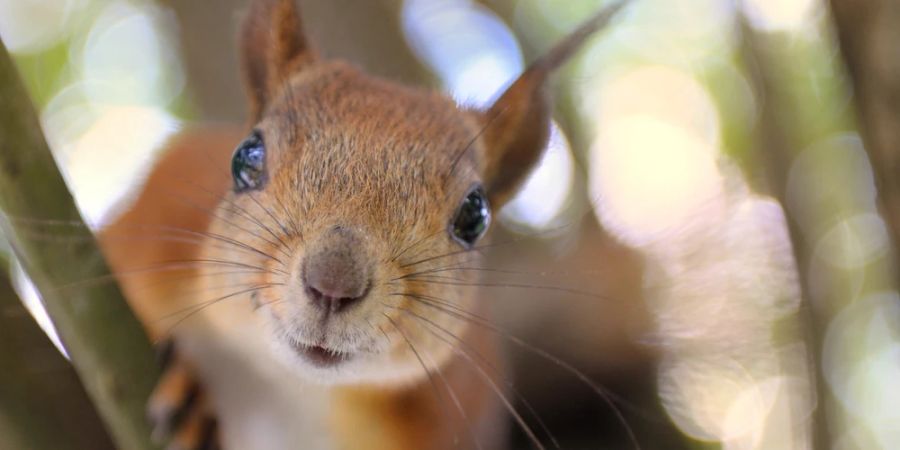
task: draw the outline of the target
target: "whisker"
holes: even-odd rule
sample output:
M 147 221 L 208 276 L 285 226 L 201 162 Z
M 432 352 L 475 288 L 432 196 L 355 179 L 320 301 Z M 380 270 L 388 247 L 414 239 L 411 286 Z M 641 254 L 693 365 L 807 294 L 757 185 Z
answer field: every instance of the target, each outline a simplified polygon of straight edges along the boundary
M 550 362 L 568 372 L 589 388 L 602 400 L 608 405 L 625 429 L 633 446 L 637 450 L 641 448 L 632 428 L 628 424 L 623 414 L 616 405 L 616 402 L 627 408 L 633 409 L 629 404 L 614 394 L 593 382 L 587 375 L 570 364 L 561 359 L 494 324 L 485 318 L 470 312 L 448 301 L 432 297 L 411 294 L 395 293 L 394 294 L 416 299 L 422 304 L 429 306 L 450 316 L 484 328 L 494 332 L 521 348 Z M 457 312 L 442 308 L 437 305 L 442 305 Z M 437 302 L 431 303 L 429 299 Z
M 459 162 L 474 144 L 490 127 L 495 121 L 499 117 L 507 111 L 507 106 L 501 109 L 496 111 L 487 121 L 477 134 L 473 136 L 466 146 L 461 149 L 454 157 L 447 175 L 444 178 L 442 187 L 446 188 L 447 183 L 455 171 Z
M 520 391 L 516 387 L 514 383 L 504 379 L 506 385 L 512 391 L 514 396 L 520 401 L 527 411 L 530 416 L 536 421 L 542 432 L 549 437 L 554 447 L 559 449 L 560 445 L 554 435 L 532 405 Z M 475 357 L 479 358 L 485 366 L 499 376 L 503 377 L 503 372 L 484 356 L 470 345 L 464 341 L 460 341 L 460 344 L 465 346 L 473 352 Z M 394 293 L 390 293 L 391 296 L 400 296 L 407 297 L 444 312 L 439 306 L 433 305 L 425 302 L 426 296 L 418 296 L 414 294 Z M 487 319 L 472 313 L 472 315 L 487 321 Z M 458 306 L 457 309 L 466 311 Z
M 469 279 L 444 275 L 416 275 L 418 276 L 402 278 L 398 281 L 402 280 L 417 281 L 447 281 L 464 283 L 469 282 Z M 393 284 L 396 284 L 395 280 L 390 282 Z
M 368 317 L 364 317 L 367 323 L 373 331 L 377 330 L 383 334 L 388 345 L 390 345 L 392 342 L 389 336 L 384 330 L 383 328 L 379 327 L 375 328 L 377 327 L 370 321 Z
M 87 229 L 90 230 L 96 225 L 85 221 L 56 219 L 42 219 L 16 216 L 7 214 L 5 217 L 12 222 L 29 225 L 67 226 L 67 227 Z
M 180 262 L 186 262 L 206 264 L 217 265 L 221 265 L 261 270 L 270 273 L 288 276 L 290 273 L 276 269 L 267 269 L 250 264 L 226 260 L 207 258 L 209 259 L 202 259 L 184 260 Z
M 462 254 L 466 254 L 470 252 L 482 248 L 480 247 L 474 247 L 471 249 L 466 249 L 458 250 L 434 256 L 424 258 L 414 262 L 403 264 L 398 267 L 405 268 L 412 267 L 428 262 L 449 257 Z
M 165 315 L 153 321 L 158 322 L 166 320 L 179 314 L 186 313 L 186 315 L 175 322 L 162 336 L 172 335 L 172 330 L 180 324 L 194 315 L 207 308 L 213 305 L 230 298 L 256 291 L 276 287 L 272 284 L 262 284 L 257 286 L 231 293 L 214 299 L 195 304 L 171 313 Z
M 602 271 L 593 271 L 589 270 L 579 271 L 567 271 L 563 272 L 543 271 L 538 272 L 520 271 L 505 269 L 500 269 L 485 267 L 449 266 L 424 270 L 407 274 L 392 279 L 389 281 L 395 281 L 420 275 L 453 271 L 495 273 L 512 275 L 535 276 L 547 277 L 553 275 L 561 275 L 565 276 L 570 274 L 587 275 L 591 274 L 595 275 L 603 273 Z
M 284 262 L 280 259 L 243 242 L 225 236 L 210 232 L 206 232 L 204 233 L 197 233 L 199 234 L 208 236 L 222 242 L 230 243 L 240 248 L 242 248 L 272 260 L 276 262 L 283 267 L 285 266 Z
M 92 278 L 76 281 L 58 286 L 56 290 L 62 290 L 80 287 L 86 287 L 105 282 L 110 282 L 117 279 L 117 277 L 166 272 L 173 272 L 189 270 L 194 270 L 200 268 L 219 265 L 229 267 L 238 267 L 246 269 L 248 273 L 264 273 L 277 274 L 266 268 L 231 261 L 219 260 L 176 260 L 174 261 L 165 261 L 153 266 L 122 270 Z M 282 276 L 288 274 L 281 272 Z
M 457 286 L 476 287 L 499 288 L 514 288 L 543 290 L 556 292 L 560 292 L 598 299 L 605 300 L 613 300 L 612 298 L 599 294 L 576 289 L 557 286 L 550 286 L 529 284 L 509 283 L 491 283 L 446 281 L 413 277 L 407 279 L 407 282 L 416 282 L 428 284 Z M 396 282 L 387 282 L 384 284 L 396 284 Z
M 254 311 L 258 311 L 260 309 L 265 306 L 270 306 L 282 302 L 286 299 L 282 297 L 277 299 L 266 302 L 261 302 L 257 304 L 254 308 Z
M 431 261 L 469 252 L 504 246 L 538 238 L 544 235 L 554 233 L 572 226 L 576 222 L 574 221 L 569 223 L 552 228 L 531 233 L 508 240 L 495 243 L 490 243 L 468 249 L 458 250 L 439 255 L 429 257 L 416 261 L 401 265 L 400 268 L 406 268 L 411 267 Z
M 205 213 L 210 217 L 215 218 L 236 229 L 245 232 L 254 237 L 263 241 L 282 252 L 286 256 L 291 257 L 285 250 L 286 246 L 282 240 L 263 224 L 250 214 L 246 216 L 250 221 L 254 223 L 262 229 L 272 234 L 281 245 L 266 238 L 260 234 L 239 225 L 225 217 L 223 217 L 214 210 L 204 207 L 186 199 L 179 193 L 168 192 L 164 190 L 163 193 L 168 195 L 176 201 L 201 212 Z M 220 200 L 228 201 L 223 196 Z M 234 203 L 228 203 L 236 206 Z
M 126 242 L 135 242 L 158 241 L 201 245 L 207 241 L 201 239 L 184 236 L 178 236 L 163 234 L 134 234 L 124 235 L 121 233 L 110 234 L 106 233 L 107 239 Z M 60 243 L 92 241 L 98 239 L 92 234 L 56 234 L 44 233 L 32 230 L 22 230 L 18 232 L 20 236 L 44 242 L 53 242 Z
M 201 232 L 178 227 L 166 226 L 161 226 L 160 229 L 172 231 L 173 232 L 182 233 L 201 238 L 210 238 L 220 242 L 233 245 L 237 248 L 244 249 L 251 252 L 272 260 L 284 267 L 283 261 L 276 257 L 260 250 L 253 246 L 244 242 L 219 234 L 207 231 Z
M 271 211 L 271 210 L 257 200 L 253 192 L 248 191 L 246 194 L 251 200 L 269 216 L 282 231 L 286 235 L 290 235 L 290 231 L 285 227 Z M 288 246 L 280 239 L 276 238 L 286 247 Z
M 224 203 L 233 208 L 235 208 L 227 210 L 235 214 L 238 214 L 252 222 L 265 231 L 285 247 L 287 246 L 282 239 L 267 226 L 252 214 L 240 205 L 227 197 L 227 192 L 220 195 L 194 182 L 187 180 L 178 180 L 184 183 L 193 186 L 210 195 L 220 203 Z M 289 231 L 284 233 L 289 236 Z
M 293 232 L 295 232 L 302 242 L 304 242 L 303 234 L 301 228 L 299 224 L 296 220 L 296 214 L 291 214 L 289 209 L 285 205 L 282 200 L 280 196 L 275 196 L 275 200 L 281 209 Z
M 142 292 L 151 288 L 177 284 L 186 280 L 198 280 L 202 278 L 206 278 L 237 275 L 258 275 L 259 271 L 247 270 L 233 270 L 235 271 L 225 270 L 227 271 L 192 273 L 192 274 L 177 276 L 169 276 L 159 280 L 155 280 L 137 285 L 132 285 L 130 291 L 134 293 L 138 292 Z M 121 275 L 120 273 L 112 273 L 114 277 Z M 123 274 L 127 276 L 128 274 Z
M 234 283 L 226 285 L 222 285 L 210 286 L 197 289 L 188 290 L 178 293 L 187 296 L 191 296 L 205 293 L 211 291 L 216 291 L 228 289 L 240 288 L 259 285 L 259 283 L 251 281 L 239 283 Z M 277 282 L 269 282 L 263 284 L 273 286 L 285 286 L 285 283 Z
M 387 262 L 394 262 L 398 259 L 404 254 L 411 249 L 416 247 L 422 243 L 438 235 L 439 234 L 444 232 L 444 230 L 439 230 L 436 232 L 428 235 L 416 241 L 412 244 L 404 248 L 398 253 L 391 257 Z
M 446 338 L 436 332 L 427 326 L 429 323 L 460 342 L 463 341 L 447 330 L 437 325 L 425 318 L 406 309 L 384 304 L 384 306 L 396 309 L 411 316 L 422 325 L 422 329 L 426 331 L 449 346 L 453 352 L 463 357 L 471 363 L 485 381 L 494 391 L 510 413 L 532 442 L 539 450 L 545 450 L 544 446 L 537 437 L 532 429 L 522 417 L 496 383 L 488 374 L 485 370 L 468 352 L 461 348 L 456 346 Z
M 387 314 L 382 311 L 382 314 L 404 339 L 408 346 L 415 356 L 427 375 L 434 391 L 435 396 L 440 405 L 441 413 L 448 422 L 449 422 L 445 400 L 441 395 L 432 373 L 427 367 L 418 351 L 412 343 L 410 339 L 399 325 Z M 434 367 L 446 389 L 452 398 L 461 416 L 465 421 L 472 440 L 476 447 L 481 448 L 469 425 L 468 420 L 462 406 L 449 385 L 440 368 L 439 369 L 435 363 Z M 458 444 L 459 438 L 454 429 L 454 442 Z
M 136 225 L 123 228 L 128 229 L 139 230 L 147 234 L 134 234 L 108 231 L 104 234 L 113 240 L 132 241 L 147 241 L 154 240 L 201 245 L 207 243 L 207 239 L 231 245 L 233 248 L 245 250 L 272 260 L 284 267 L 283 261 L 244 242 L 215 233 L 207 231 L 203 232 L 179 227 L 164 225 Z M 47 234 L 34 231 L 26 231 L 23 235 L 31 238 L 40 239 L 47 242 L 72 242 L 92 240 L 98 239 L 93 234 L 73 235 L 64 236 Z M 65 226 L 75 228 L 84 228 L 83 224 L 71 221 L 67 223 L 54 223 L 53 226 Z M 150 234 L 149 231 L 160 231 L 172 234 Z M 219 246 L 220 250 L 227 248 Z

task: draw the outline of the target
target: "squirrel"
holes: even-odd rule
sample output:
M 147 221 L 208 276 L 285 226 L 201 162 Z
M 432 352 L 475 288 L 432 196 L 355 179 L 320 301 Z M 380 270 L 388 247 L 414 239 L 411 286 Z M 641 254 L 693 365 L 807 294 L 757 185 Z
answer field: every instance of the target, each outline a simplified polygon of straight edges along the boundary
M 527 429 L 505 395 L 509 388 L 492 377 L 504 369 L 495 334 L 472 324 L 489 312 L 479 297 L 477 272 L 463 270 L 478 265 L 479 246 L 497 210 L 512 197 L 538 161 L 548 138 L 552 105 L 546 81 L 622 4 L 602 10 L 527 69 L 485 110 L 462 108 L 444 94 L 375 78 L 346 63 L 320 58 L 304 37 L 300 15 L 293 0 L 252 0 L 240 36 L 242 71 L 250 104 L 250 129 L 218 126 L 188 129 L 169 142 L 131 202 L 118 217 L 99 232 L 99 242 L 129 302 L 154 339 L 175 342 L 161 353 L 164 372 L 147 406 L 157 439 L 168 440 L 170 448 L 291 449 L 384 449 L 503 448 L 508 413 Z M 163 238 L 122 241 L 121 236 L 153 228 Z M 529 431 L 537 448 L 541 442 Z

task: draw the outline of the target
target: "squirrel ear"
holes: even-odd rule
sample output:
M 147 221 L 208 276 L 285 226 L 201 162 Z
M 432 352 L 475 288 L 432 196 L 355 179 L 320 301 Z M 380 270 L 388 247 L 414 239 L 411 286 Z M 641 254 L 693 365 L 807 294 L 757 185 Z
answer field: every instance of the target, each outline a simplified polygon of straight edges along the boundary
M 485 111 L 478 113 L 483 129 L 483 138 L 485 149 L 483 176 L 486 192 L 493 207 L 498 208 L 508 200 L 525 180 L 539 159 L 546 145 L 549 136 L 552 105 L 546 82 L 550 75 L 570 58 L 590 36 L 609 23 L 610 19 L 629 1 L 623 0 L 605 8 L 569 35 L 546 54 L 535 62 Z
M 304 36 L 300 16 L 293 0 L 253 0 L 243 24 L 241 36 L 241 52 L 243 73 L 249 96 L 251 117 L 254 121 L 259 119 L 271 98 L 291 74 L 310 64 L 316 58 Z

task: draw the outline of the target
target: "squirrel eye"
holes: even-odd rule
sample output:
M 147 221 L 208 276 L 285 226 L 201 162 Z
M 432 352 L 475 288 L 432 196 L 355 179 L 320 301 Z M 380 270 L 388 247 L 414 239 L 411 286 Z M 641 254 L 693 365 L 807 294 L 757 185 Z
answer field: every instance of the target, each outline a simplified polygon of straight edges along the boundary
M 467 195 L 458 209 L 456 213 L 450 228 L 451 233 L 455 239 L 467 248 L 471 248 L 474 243 L 481 237 L 488 228 L 491 218 L 490 208 L 486 197 L 483 190 L 480 186 L 476 186 Z
M 265 166 L 266 155 L 264 143 L 259 133 L 255 131 L 239 145 L 233 154 L 231 168 L 234 181 L 234 190 L 239 193 L 250 190 L 256 190 L 262 188 L 267 179 L 267 174 Z

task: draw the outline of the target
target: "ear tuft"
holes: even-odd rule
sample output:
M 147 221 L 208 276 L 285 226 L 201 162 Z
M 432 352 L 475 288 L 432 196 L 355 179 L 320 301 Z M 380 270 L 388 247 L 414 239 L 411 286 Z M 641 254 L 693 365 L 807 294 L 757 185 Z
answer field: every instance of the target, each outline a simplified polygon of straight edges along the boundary
M 315 57 L 305 38 L 299 13 L 293 0 L 253 0 L 243 25 L 241 40 L 241 51 L 243 71 L 250 102 L 251 118 L 255 121 L 259 119 L 272 97 L 292 73 L 299 71 L 313 62 Z
M 487 111 L 481 113 L 486 151 L 483 173 L 487 193 L 492 206 L 496 208 L 505 203 L 516 191 L 538 161 L 549 137 L 552 102 L 546 86 L 546 81 L 554 71 L 570 59 L 581 47 L 588 38 L 608 24 L 613 17 L 627 4 L 629 0 L 623 0 L 606 7 L 571 33 L 542 57 L 533 63 L 499 98 Z
M 539 159 L 549 137 L 551 112 L 551 100 L 540 74 L 528 70 L 519 77 L 487 111 L 481 114 L 485 129 L 483 135 L 486 145 L 485 166 L 482 174 L 486 191 L 491 205 L 495 208 L 499 208 L 514 194 Z

